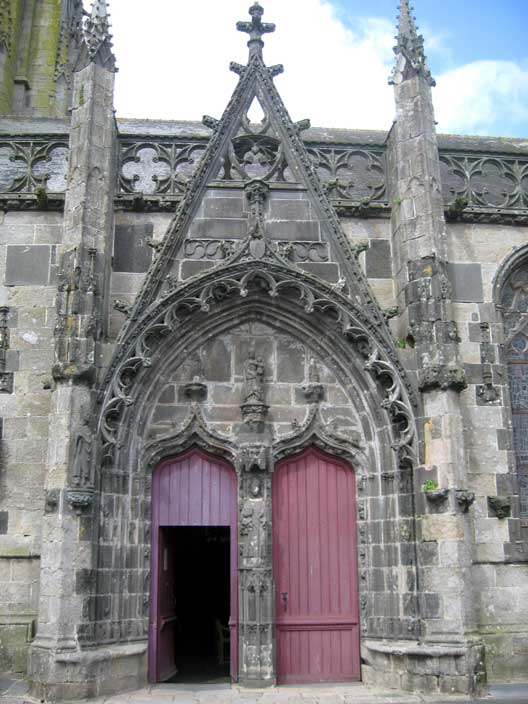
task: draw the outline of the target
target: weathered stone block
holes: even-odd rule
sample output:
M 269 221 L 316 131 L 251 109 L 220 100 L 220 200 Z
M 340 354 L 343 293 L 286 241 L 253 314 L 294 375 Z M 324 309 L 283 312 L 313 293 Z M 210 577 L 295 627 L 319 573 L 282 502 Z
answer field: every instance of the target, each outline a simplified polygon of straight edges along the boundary
M 7 250 L 5 284 L 9 286 L 14 285 L 26 286 L 31 285 L 45 285 L 49 283 L 50 274 L 51 252 L 51 247 L 44 245 L 32 245 L 28 246 L 8 245 Z
M 386 240 L 372 240 L 368 249 L 365 253 L 365 271 L 368 278 L 392 278 L 391 253 L 390 241 Z
M 195 219 L 189 229 L 189 237 L 199 239 L 242 239 L 247 236 L 248 227 L 248 223 L 246 219 L 223 219 L 205 218 L 203 219 Z
M 231 367 L 232 351 L 224 339 L 218 338 L 203 346 L 203 362 L 205 379 L 209 381 L 230 381 L 232 372 Z M 244 361 L 241 361 L 242 366 Z
M 174 385 L 167 385 L 164 389 L 159 397 L 158 402 L 164 404 L 170 404 L 175 402 L 175 389 Z
M 482 268 L 480 264 L 474 263 L 448 263 L 447 268 L 447 273 L 452 285 L 452 300 L 458 302 L 483 302 Z
M 283 221 L 279 220 L 271 221 L 265 222 L 265 232 L 267 236 L 274 240 L 297 241 L 316 241 L 320 240 L 320 229 L 319 222 L 313 221 Z
M 305 377 L 305 346 L 289 338 L 279 338 L 277 345 L 277 380 L 281 382 L 289 382 L 293 383 L 303 381 Z
M 245 215 L 243 207 L 244 203 L 242 194 L 237 197 L 221 197 L 205 198 L 203 204 L 203 214 L 205 218 L 217 218 L 222 219 L 227 218 L 242 219 Z
M 435 593 L 424 593 L 419 595 L 421 609 L 421 613 L 423 618 L 438 618 L 440 615 L 440 608 L 441 604 L 439 595 Z
M 113 271 L 120 272 L 142 273 L 147 271 L 152 260 L 152 250 L 147 244 L 147 240 L 152 238 L 153 234 L 153 224 L 120 225 L 116 224 L 114 234 L 114 250 Z
M 311 213 L 310 202 L 307 200 L 295 200 L 277 199 L 272 197 L 270 200 L 268 217 L 273 220 L 288 220 L 307 221 L 311 220 Z

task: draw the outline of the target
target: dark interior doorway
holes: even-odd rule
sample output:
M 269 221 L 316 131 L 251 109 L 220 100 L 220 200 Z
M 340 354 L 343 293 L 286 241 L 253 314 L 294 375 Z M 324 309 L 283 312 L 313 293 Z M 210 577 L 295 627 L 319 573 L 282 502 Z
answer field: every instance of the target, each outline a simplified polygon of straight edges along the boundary
M 177 672 L 170 682 L 209 682 L 229 678 L 230 651 L 228 622 L 230 613 L 230 527 L 165 527 L 161 529 L 163 550 L 168 550 L 167 555 L 162 556 L 172 574 L 170 580 L 174 597 L 174 656 Z

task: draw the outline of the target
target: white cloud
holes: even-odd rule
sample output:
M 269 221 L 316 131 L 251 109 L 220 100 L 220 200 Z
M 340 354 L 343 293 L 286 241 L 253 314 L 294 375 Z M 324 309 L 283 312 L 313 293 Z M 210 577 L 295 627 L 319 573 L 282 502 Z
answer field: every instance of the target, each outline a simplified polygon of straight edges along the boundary
M 481 60 L 468 64 L 447 72 L 438 77 L 436 90 L 434 95 L 435 109 L 439 130 L 445 132 L 451 131 L 478 134 L 497 134 L 498 127 L 503 137 L 515 132 L 518 125 L 524 125 L 528 135 L 528 68 L 510 61 Z
M 203 113 L 220 116 L 236 84 L 236 77 L 227 69 L 231 59 L 245 64 L 247 58 L 247 36 L 236 31 L 236 20 L 248 19 L 248 0 L 203 0 L 196 2 L 165 0 L 150 0 L 146 11 L 144 0 L 112 0 L 110 4 L 116 55 L 120 69 L 117 79 L 116 104 L 118 116 L 175 119 L 200 119 Z M 392 59 L 393 27 L 391 22 L 377 19 L 360 20 L 356 32 L 349 31 L 338 18 L 331 4 L 322 0 L 266 0 L 264 20 L 277 23 L 277 32 L 266 36 L 264 54 L 267 64 L 281 63 L 285 64 L 285 74 L 276 79 L 277 86 L 294 120 L 309 117 L 314 125 L 389 129 L 393 114 L 393 97 L 387 81 Z
M 247 36 L 236 31 L 235 21 L 248 18 L 249 0 L 149 0 L 110 0 L 116 57 L 120 68 L 116 86 L 116 110 L 120 117 L 199 120 L 203 114 L 221 115 L 236 84 L 237 77 L 228 70 L 230 60 L 245 64 L 247 57 Z M 274 80 L 294 121 L 308 116 L 314 126 L 389 129 L 394 115 L 393 95 L 386 81 L 392 67 L 395 24 L 393 20 L 378 18 L 348 18 L 345 26 L 331 0 L 266 0 L 264 20 L 277 23 L 277 32 L 265 36 L 264 56 L 268 65 L 284 63 L 286 72 Z M 479 61 L 452 69 L 437 77 L 438 86 L 433 95 L 440 130 L 445 132 L 517 134 L 528 121 L 528 66 L 502 61 Z M 456 65 L 449 48 L 449 39 L 424 27 L 427 51 L 441 64 Z

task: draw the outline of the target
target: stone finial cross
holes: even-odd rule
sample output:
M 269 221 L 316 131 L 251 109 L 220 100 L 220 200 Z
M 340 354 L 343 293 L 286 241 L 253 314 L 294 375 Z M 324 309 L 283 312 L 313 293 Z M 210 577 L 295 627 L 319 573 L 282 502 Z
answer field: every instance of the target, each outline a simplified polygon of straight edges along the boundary
M 250 38 L 248 42 L 248 46 L 250 50 L 250 58 L 256 54 L 262 57 L 262 49 L 264 45 L 261 37 L 266 33 L 270 33 L 275 31 L 275 24 L 271 23 L 263 23 L 261 18 L 265 12 L 258 2 L 255 2 L 249 9 L 249 13 L 252 19 L 251 22 L 238 21 L 236 26 L 237 30 L 249 34 Z

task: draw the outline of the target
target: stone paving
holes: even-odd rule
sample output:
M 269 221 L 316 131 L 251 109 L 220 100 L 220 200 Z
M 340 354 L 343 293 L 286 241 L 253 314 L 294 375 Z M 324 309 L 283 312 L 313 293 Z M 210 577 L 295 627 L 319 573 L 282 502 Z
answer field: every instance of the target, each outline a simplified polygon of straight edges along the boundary
M 288 686 L 259 690 L 248 690 L 226 684 L 202 685 L 175 685 L 168 684 L 153 686 L 120 695 L 92 700 L 89 704 L 456 704 L 464 702 L 475 704 L 528 704 L 528 684 L 498 686 L 493 688 L 488 696 L 477 700 L 461 696 L 441 697 L 375 689 L 358 684 L 297 686 Z
M 477 699 L 459 696 L 447 697 L 430 696 L 393 691 L 379 690 L 359 684 L 286 686 L 259 690 L 248 690 L 227 684 L 160 684 L 118 695 L 90 700 L 85 700 L 84 704 L 458 704 L 464 702 L 474 704 L 528 704 L 528 683 L 495 685 L 490 688 L 490 695 Z M 0 676 L 0 704 L 35 704 L 36 700 L 27 697 L 27 685 L 25 681 Z
M 251 690 L 217 684 L 213 685 L 158 685 L 124 695 L 98 700 L 102 704 L 128 704 L 335 704 L 420 704 L 428 700 L 420 696 L 395 692 L 377 691 L 365 686 L 352 684 L 325 686 L 316 685 L 310 686 L 283 686 L 269 689 Z M 464 701 L 462 698 L 452 701 Z

